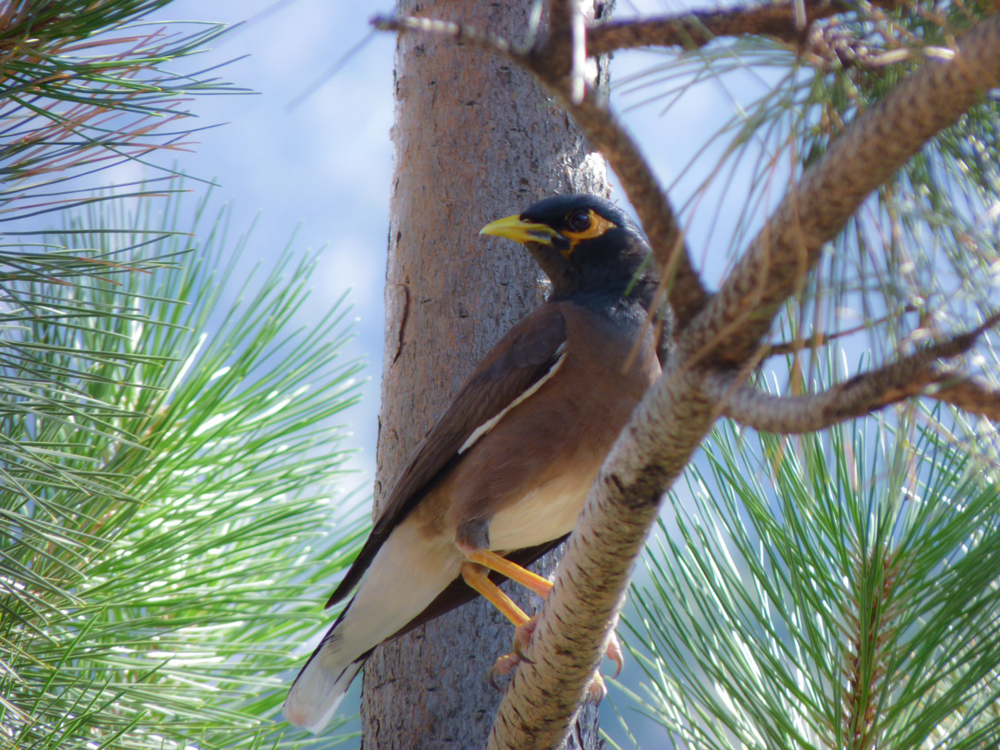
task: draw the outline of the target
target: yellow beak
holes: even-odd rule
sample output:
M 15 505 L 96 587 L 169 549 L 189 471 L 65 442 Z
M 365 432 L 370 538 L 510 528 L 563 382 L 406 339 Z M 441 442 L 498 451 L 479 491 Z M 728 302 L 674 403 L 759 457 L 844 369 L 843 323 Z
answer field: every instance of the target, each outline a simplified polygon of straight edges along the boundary
M 530 242 L 551 245 L 555 237 L 560 236 L 557 231 L 546 225 L 522 220 L 519 215 L 513 215 L 492 222 L 481 229 L 479 234 L 491 235 L 510 239 L 523 244 Z

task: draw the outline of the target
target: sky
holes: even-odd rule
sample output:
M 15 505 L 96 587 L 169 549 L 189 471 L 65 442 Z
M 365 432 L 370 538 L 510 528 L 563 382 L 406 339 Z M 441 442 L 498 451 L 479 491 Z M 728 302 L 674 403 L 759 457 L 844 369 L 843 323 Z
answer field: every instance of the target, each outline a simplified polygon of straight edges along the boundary
M 194 151 L 179 161 L 185 171 L 216 182 L 212 200 L 216 208 L 232 203 L 232 231 L 240 233 L 254 225 L 247 258 L 268 265 L 294 236 L 296 249 L 324 248 L 310 300 L 299 313 L 303 324 L 319 316 L 348 289 L 356 335 L 346 354 L 367 361 L 363 402 L 346 414 L 358 453 L 351 465 L 360 472 L 354 483 L 368 495 L 373 478 L 383 334 L 383 298 L 391 159 L 393 37 L 377 33 L 361 46 L 337 75 L 325 76 L 337 60 L 369 36 L 368 17 L 391 9 L 391 3 L 252 0 L 176 0 L 157 16 L 161 19 L 246 23 L 213 43 L 207 54 L 185 63 L 190 71 L 233 60 L 216 74 L 257 94 L 198 98 L 191 106 L 203 125 L 223 125 L 200 133 Z M 751 77 L 737 73 L 733 78 L 688 86 L 665 117 L 663 98 L 628 112 L 625 119 L 676 202 L 690 198 L 707 174 L 704 169 L 683 172 L 690 159 L 737 109 L 735 91 L 745 98 L 754 87 Z M 710 284 L 715 286 L 725 266 L 725 252 L 705 251 L 732 230 L 734 220 L 726 211 L 716 216 L 715 207 L 722 195 L 720 187 L 710 190 L 692 216 L 688 238 Z M 620 82 L 665 60 L 662 55 L 641 53 L 617 56 L 612 66 L 612 80 Z M 663 84 L 648 90 L 623 85 L 614 95 L 614 106 L 623 111 L 664 90 Z M 665 733 L 647 721 L 629 716 L 642 745 L 664 746 Z M 625 740 L 606 706 L 602 723 L 619 741 Z M 634 689 L 640 672 L 633 663 L 623 677 Z M 723 146 L 715 143 L 706 151 L 705 163 L 714 163 Z M 748 166 L 736 170 L 729 183 L 749 180 Z M 619 2 L 618 17 L 635 14 L 631 3 Z M 678 9 L 652 3 L 644 4 L 644 10 Z M 118 173 L 108 178 L 119 181 L 140 176 Z M 625 203 L 620 189 L 612 196 Z

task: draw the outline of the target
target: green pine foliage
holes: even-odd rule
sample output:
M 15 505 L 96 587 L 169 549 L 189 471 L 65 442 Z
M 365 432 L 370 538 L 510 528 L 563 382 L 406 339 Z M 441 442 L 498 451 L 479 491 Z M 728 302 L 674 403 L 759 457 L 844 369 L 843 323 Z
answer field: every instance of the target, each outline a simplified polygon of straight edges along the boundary
M 889 9 L 867 5 L 815 25 L 804 48 L 760 37 L 726 38 L 685 54 L 663 53 L 665 61 L 615 84 L 632 107 L 660 106 L 665 117 L 673 115 L 695 84 L 709 81 L 730 100 L 734 115 L 709 137 L 666 187 L 687 222 L 713 227 L 701 252 L 713 254 L 725 246 L 730 257 L 739 257 L 783 194 L 788 181 L 819 160 L 856 117 L 874 107 L 925 60 L 949 55 L 955 37 L 995 10 L 987 3 L 938 3 L 925 1 Z M 997 158 L 1000 99 L 992 92 L 954 126 L 941 132 L 863 207 L 832 245 L 833 249 L 783 322 L 796 337 L 809 338 L 820 328 L 826 336 L 860 328 L 868 334 L 866 344 L 878 362 L 930 335 L 947 335 L 973 328 L 985 319 L 975 311 L 995 310 L 997 217 L 995 208 L 1000 186 Z M 693 174 L 705 175 L 693 191 L 677 190 L 678 182 Z M 736 216 L 732 235 L 721 237 L 719 215 Z
M 672 493 L 667 524 L 663 523 L 648 556 L 651 584 L 633 592 L 639 615 L 629 626 L 648 651 L 636 651 L 651 681 L 641 708 L 668 729 L 678 747 L 810 750 L 821 748 L 991 748 L 1000 741 L 1000 492 L 967 455 L 928 430 L 918 430 L 914 444 L 905 446 L 887 426 L 858 423 L 795 439 L 744 435 L 731 425 L 719 429 L 704 449 L 708 470 L 688 469 L 688 489 L 694 505 Z
M 23 368 L 3 368 L 9 391 L 0 410 L 7 453 L 0 506 L 5 521 L 0 560 L 2 676 L 0 680 L 0 748 L 255 747 L 276 734 L 271 722 L 284 696 L 282 677 L 300 660 L 291 651 L 318 629 L 322 618 L 318 606 L 331 580 L 349 561 L 365 531 L 364 519 L 335 487 L 345 462 L 344 433 L 330 421 L 357 399 L 354 361 L 341 362 L 340 350 L 349 335 L 342 300 L 308 330 L 290 330 L 290 320 L 306 299 L 315 257 L 286 254 L 259 280 L 238 279 L 242 247 L 225 242 L 224 215 L 208 223 L 199 209 L 190 232 L 176 233 L 177 200 L 155 215 L 149 200 L 129 233 L 93 231 L 129 220 L 96 208 L 49 243 L 67 245 L 81 232 L 97 239 L 99 253 L 119 258 L 119 246 L 162 259 L 138 271 L 58 283 L 25 285 L 24 294 L 52 309 L 53 317 L 21 316 L 20 334 L 39 376 L 29 381 Z M 219 308 L 219 298 L 243 283 L 242 293 L 230 309 Z M 60 294 L 72 300 L 68 308 L 57 307 Z
M 293 329 L 293 317 L 306 303 L 316 256 L 282 252 L 273 266 L 246 276 L 238 270 L 246 240 L 226 240 L 227 215 L 206 217 L 206 198 L 194 207 L 179 199 L 184 188 L 175 172 L 157 167 L 164 154 L 183 149 L 190 130 L 185 123 L 192 94 L 237 92 L 205 73 L 174 73 L 178 59 L 194 54 L 223 30 L 219 26 L 144 24 L 140 17 L 167 4 L 167 0 L 17 0 L 0 5 L 0 383 L 0 750 L 308 747 L 316 741 L 280 721 L 279 708 L 302 645 L 327 619 L 318 606 L 364 536 L 367 521 L 343 486 L 347 452 L 339 413 L 357 400 L 358 361 L 346 361 L 341 351 L 351 332 L 343 299 L 321 312 L 309 329 Z M 86 178 L 128 160 L 160 170 L 147 181 L 92 193 Z
M 142 17 L 169 4 L 168 0 L 11 0 L 0 7 L 0 221 L 6 222 L 59 210 L 74 203 L 103 199 L 73 186 L 73 178 L 132 160 L 164 172 L 162 156 L 187 150 L 191 129 L 186 125 L 192 96 L 244 92 L 210 76 L 211 70 L 189 75 L 172 71 L 179 60 L 196 54 L 225 30 L 221 25 L 144 23 Z

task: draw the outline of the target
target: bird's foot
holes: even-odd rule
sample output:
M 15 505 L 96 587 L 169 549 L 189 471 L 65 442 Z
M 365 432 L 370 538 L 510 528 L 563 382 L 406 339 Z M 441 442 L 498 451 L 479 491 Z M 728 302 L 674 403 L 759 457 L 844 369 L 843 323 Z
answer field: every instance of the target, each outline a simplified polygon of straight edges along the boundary
M 613 677 L 616 678 L 620 675 L 624 665 L 624 657 L 622 648 L 615 632 L 612 630 L 607 648 L 605 652 L 606 657 L 614 661 L 616 665 L 616 669 Z
M 608 644 L 605 652 L 605 656 L 615 662 L 616 668 L 613 677 L 617 679 L 624 665 L 624 657 L 622 648 L 615 632 L 612 630 Z M 608 691 L 603 678 L 599 670 L 595 670 L 592 681 L 588 687 L 588 701 L 597 706 L 606 695 Z
M 532 639 L 536 628 L 539 616 L 536 614 L 521 625 L 515 627 L 513 643 L 513 653 L 508 656 L 515 656 L 519 661 L 523 661 L 529 663 L 533 663 L 524 653 Z
M 502 692 L 503 688 L 497 684 L 496 677 L 507 675 L 523 660 L 514 653 L 508 653 L 498 658 L 489 671 L 487 677 L 490 685 L 495 689 Z
M 507 676 L 520 662 L 533 663 L 523 652 L 530 643 L 537 623 L 538 615 L 535 615 L 522 624 L 516 627 L 513 642 L 513 651 L 498 658 L 487 674 L 490 685 L 498 690 L 502 690 L 496 681 L 497 676 Z
M 497 676 L 507 676 L 520 662 L 533 663 L 524 653 L 532 638 L 538 622 L 538 614 L 516 628 L 513 643 L 513 651 L 498 658 L 488 673 L 490 685 L 499 690 L 496 680 Z M 623 651 L 616 634 L 612 631 L 605 655 L 616 664 L 615 678 L 619 675 L 624 663 Z M 598 669 L 589 684 L 587 700 L 596 705 L 607 695 L 607 687 Z
M 594 705 L 598 705 L 608 692 L 602 676 L 599 671 L 595 670 L 593 677 L 589 685 L 586 700 Z

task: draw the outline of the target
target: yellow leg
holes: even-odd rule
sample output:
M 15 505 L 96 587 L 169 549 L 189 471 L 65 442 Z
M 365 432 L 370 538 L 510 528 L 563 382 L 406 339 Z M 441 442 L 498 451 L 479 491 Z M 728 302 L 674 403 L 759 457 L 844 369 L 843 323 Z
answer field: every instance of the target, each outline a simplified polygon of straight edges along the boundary
M 463 548 L 461 548 L 470 562 L 477 563 L 491 570 L 495 571 L 524 586 L 542 598 L 546 600 L 554 585 L 546 579 L 488 550 L 480 548 Z
M 496 687 L 495 676 L 508 674 L 521 661 L 530 662 L 523 652 L 530 642 L 538 617 L 530 618 L 502 591 L 489 579 L 487 570 L 493 570 L 524 586 L 546 600 L 554 586 L 547 580 L 489 550 L 458 545 L 468 560 L 461 565 L 462 577 L 467 584 L 489 601 L 516 626 L 513 653 L 501 656 L 489 671 L 489 683 Z M 589 698 L 597 704 L 607 691 L 598 671 L 594 676 L 589 688 Z M 607 649 L 607 656 L 615 661 L 617 666 L 616 678 L 621 671 L 623 660 L 621 648 L 613 633 Z
M 461 570 L 462 576 L 466 583 L 489 601 L 516 626 L 521 626 L 529 620 L 527 616 L 515 603 L 488 578 L 488 574 L 484 568 L 473 562 L 462 563 Z

